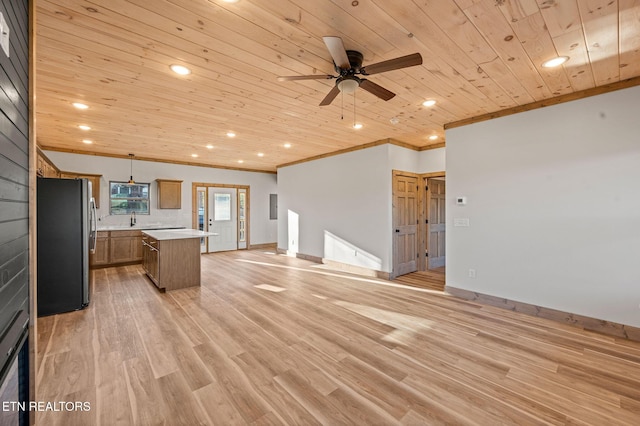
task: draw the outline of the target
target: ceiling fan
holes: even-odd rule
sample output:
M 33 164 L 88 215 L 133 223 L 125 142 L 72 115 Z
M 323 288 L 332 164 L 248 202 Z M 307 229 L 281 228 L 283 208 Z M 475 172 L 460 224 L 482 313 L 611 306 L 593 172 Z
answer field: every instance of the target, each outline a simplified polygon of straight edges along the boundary
M 362 53 L 352 50 L 345 50 L 341 37 L 325 36 L 323 40 L 333 59 L 335 71 L 340 75 L 323 75 L 283 76 L 277 77 L 278 81 L 327 79 L 336 79 L 336 84 L 319 105 L 325 106 L 330 104 L 340 92 L 347 93 L 352 93 L 359 87 L 386 101 L 392 99 L 396 94 L 379 85 L 356 75 L 362 75 L 366 76 L 423 64 L 421 54 L 416 53 L 380 62 L 366 66 L 362 66 L 363 57 Z

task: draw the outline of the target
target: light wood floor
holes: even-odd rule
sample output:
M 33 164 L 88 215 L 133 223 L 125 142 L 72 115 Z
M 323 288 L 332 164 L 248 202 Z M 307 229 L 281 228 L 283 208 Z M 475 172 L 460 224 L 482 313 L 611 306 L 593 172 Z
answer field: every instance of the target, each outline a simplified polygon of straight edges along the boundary
M 419 271 L 400 276 L 394 279 L 394 282 L 406 285 L 411 286 L 429 289 L 437 291 L 444 291 L 445 287 L 445 275 L 444 268 L 436 270 Z
M 361 278 L 315 268 L 307 261 L 253 251 L 203 255 L 203 286 L 161 294 L 143 275 L 139 265 L 96 270 L 92 303 L 87 310 L 39 319 L 39 401 L 90 401 L 90 412 L 47 412 L 38 414 L 39 425 L 124 425 L 143 424 L 188 425 L 231 424 L 354 425 L 430 424 L 533 425 L 543 424 L 640 425 L 640 343 L 619 340 L 546 320 L 455 299 L 445 293 L 399 286 L 394 282 Z

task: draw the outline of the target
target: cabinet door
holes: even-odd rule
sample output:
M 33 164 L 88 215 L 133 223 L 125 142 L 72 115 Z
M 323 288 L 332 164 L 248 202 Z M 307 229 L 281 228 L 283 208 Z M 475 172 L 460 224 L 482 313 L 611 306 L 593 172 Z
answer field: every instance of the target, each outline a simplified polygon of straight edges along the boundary
M 142 237 L 133 237 L 132 240 L 133 247 L 132 248 L 133 256 L 133 260 L 135 261 L 139 261 L 143 259 L 143 252 Z
M 43 158 L 39 155 L 37 157 L 37 168 L 36 172 L 38 176 L 44 176 L 45 174 L 45 162 Z
M 97 236 L 95 253 L 90 255 L 90 266 L 96 266 L 107 265 L 109 262 L 109 241 L 108 232 L 98 232 L 98 236 Z
M 150 255 L 151 259 L 150 264 L 150 274 L 153 280 L 155 281 L 156 285 L 160 286 L 160 282 L 159 263 L 160 262 L 158 249 L 154 249 L 156 250 L 152 250 Z
M 149 246 L 142 244 L 142 265 L 145 272 L 149 273 L 150 261 L 150 254 L 151 250 Z M 143 241 L 146 241 L 144 237 L 143 236 Z
M 158 209 L 181 209 L 181 193 L 182 181 L 168 180 L 157 179 L 158 195 Z
M 126 237 L 111 237 L 110 244 L 110 263 L 114 264 L 131 262 L 135 261 L 134 256 L 133 249 L 135 237 L 126 236 Z

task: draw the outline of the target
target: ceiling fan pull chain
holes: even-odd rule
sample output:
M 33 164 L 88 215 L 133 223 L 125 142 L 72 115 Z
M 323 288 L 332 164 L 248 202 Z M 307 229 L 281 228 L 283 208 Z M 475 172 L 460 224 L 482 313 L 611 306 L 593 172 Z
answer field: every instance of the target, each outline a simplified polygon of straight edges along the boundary
M 341 91 L 341 120 L 345 119 L 344 118 L 344 92 Z
M 354 90 L 353 95 L 354 98 L 353 103 L 354 110 L 353 119 L 353 126 L 355 129 L 356 123 L 356 93 Z

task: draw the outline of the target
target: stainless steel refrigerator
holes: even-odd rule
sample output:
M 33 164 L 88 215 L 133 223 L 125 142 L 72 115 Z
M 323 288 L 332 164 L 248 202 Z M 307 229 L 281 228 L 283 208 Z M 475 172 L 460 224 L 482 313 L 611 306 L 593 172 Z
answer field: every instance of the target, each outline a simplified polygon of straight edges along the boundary
M 90 300 L 90 286 L 89 253 L 95 251 L 96 225 L 95 205 L 91 192 L 91 182 L 85 179 L 38 178 L 37 185 L 37 295 L 38 317 L 82 309 L 88 305 Z

